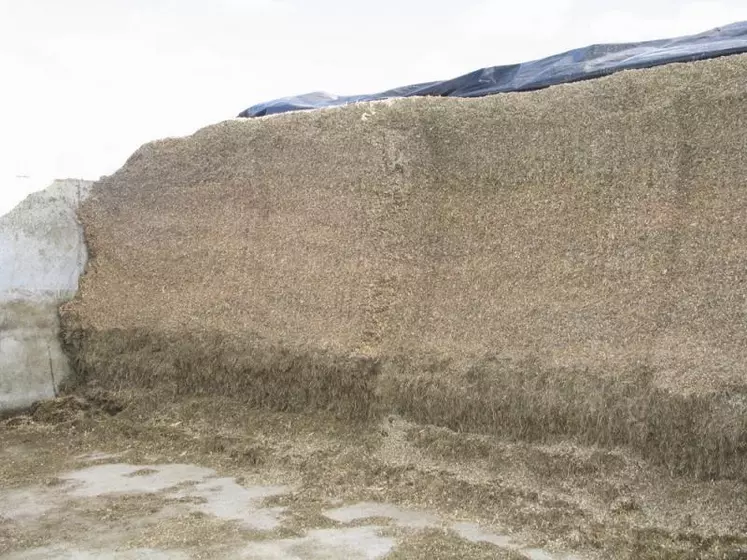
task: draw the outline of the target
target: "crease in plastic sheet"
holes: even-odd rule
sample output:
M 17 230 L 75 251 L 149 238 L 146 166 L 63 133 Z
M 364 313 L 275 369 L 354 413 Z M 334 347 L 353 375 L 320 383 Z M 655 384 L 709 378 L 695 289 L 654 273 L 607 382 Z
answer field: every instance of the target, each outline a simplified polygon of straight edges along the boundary
M 696 35 L 634 43 L 598 44 L 572 50 L 535 61 L 480 69 L 446 81 L 436 81 L 405 86 L 374 94 L 343 96 L 320 92 L 281 98 L 255 105 L 237 115 L 244 118 L 257 117 L 280 113 L 346 105 L 352 103 L 413 96 L 478 97 L 501 93 L 536 90 L 555 85 L 600 77 L 624 70 L 648 68 L 678 62 L 688 62 L 747 52 L 747 20 L 714 29 Z

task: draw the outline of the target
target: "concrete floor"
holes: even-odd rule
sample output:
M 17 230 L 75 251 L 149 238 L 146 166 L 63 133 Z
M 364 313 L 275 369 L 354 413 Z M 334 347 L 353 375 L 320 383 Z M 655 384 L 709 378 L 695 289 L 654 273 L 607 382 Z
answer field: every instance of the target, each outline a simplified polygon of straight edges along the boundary
M 527 548 L 507 535 L 495 534 L 471 523 L 447 523 L 434 512 L 404 509 L 388 503 L 362 502 L 319 509 L 320 527 L 300 530 L 286 528 L 286 508 L 267 502 L 295 491 L 292 486 L 242 485 L 233 478 L 220 476 L 215 470 L 191 464 L 129 464 L 125 454 L 94 453 L 69 458 L 71 468 L 42 484 L 0 491 L 0 523 L 22 532 L 50 531 L 58 535 L 58 542 L 11 552 L 1 557 L 9 560 L 76 559 L 153 559 L 222 558 L 256 560 L 291 560 L 306 559 L 373 560 L 386 558 L 397 552 L 398 544 L 412 534 L 435 529 L 449 532 L 454 538 L 489 544 L 498 558 L 504 552 L 534 560 L 571 559 L 571 555 L 554 555 L 540 549 Z M 184 531 L 184 546 L 163 548 L 158 545 L 160 532 Z M 190 538 L 189 531 L 206 536 L 203 542 Z M 151 546 L 134 545 L 150 534 Z

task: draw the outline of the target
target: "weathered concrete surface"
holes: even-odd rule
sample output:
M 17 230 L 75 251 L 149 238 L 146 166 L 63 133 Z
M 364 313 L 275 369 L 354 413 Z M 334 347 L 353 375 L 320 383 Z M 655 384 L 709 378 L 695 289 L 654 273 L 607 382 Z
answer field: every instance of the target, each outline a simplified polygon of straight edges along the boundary
M 53 397 L 57 386 L 69 373 L 68 364 L 58 342 L 58 305 L 73 296 L 78 287 L 78 279 L 86 263 L 87 253 L 82 231 L 76 216 L 78 206 L 88 195 L 91 182 L 80 180 L 59 180 L 45 190 L 31 195 L 10 212 L 0 218 L 0 413 L 27 406 L 37 399 Z
M 95 461 L 94 465 L 59 474 L 53 487 L 33 486 L 0 491 L 0 520 L 29 532 L 42 523 L 72 527 L 84 523 L 90 528 L 73 541 L 16 551 L 2 557 L 13 560 L 95 558 L 127 559 L 146 558 L 222 558 L 256 560 L 375 560 L 387 558 L 408 535 L 427 529 L 450 531 L 460 540 L 492 545 L 497 559 L 508 551 L 515 551 L 514 557 L 535 560 L 578 560 L 579 556 L 528 547 L 506 535 L 493 533 L 473 523 L 447 523 L 433 512 L 405 509 L 386 503 L 360 503 L 319 512 L 319 519 L 335 522 L 333 527 L 305 529 L 299 536 L 283 537 L 284 524 L 290 519 L 284 508 L 264 505 L 265 499 L 288 494 L 293 489 L 280 486 L 241 486 L 233 478 L 217 477 L 214 470 L 188 464 L 141 465 Z M 137 533 L 191 514 L 219 529 L 221 522 L 233 523 L 239 531 L 244 530 L 243 538 L 227 547 L 225 541 L 200 545 L 197 550 L 127 546 Z M 87 519 L 77 511 L 108 499 L 112 507 L 120 500 L 132 503 L 145 497 L 147 505 L 133 522 L 120 524 L 115 531 L 107 530 L 106 522 Z M 375 519 L 386 523 L 359 525 L 363 521 Z

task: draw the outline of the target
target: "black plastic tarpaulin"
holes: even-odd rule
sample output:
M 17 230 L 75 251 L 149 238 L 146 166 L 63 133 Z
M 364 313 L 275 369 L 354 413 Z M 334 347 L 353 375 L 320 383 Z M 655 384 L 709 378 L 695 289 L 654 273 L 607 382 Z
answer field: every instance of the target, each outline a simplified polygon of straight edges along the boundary
M 747 21 L 717 28 L 700 34 L 669 39 L 632 43 L 594 45 L 573 50 L 531 62 L 485 68 L 449 80 L 424 83 L 406 86 L 375 94 L 346 96 L 338 96 L 322 92 L 282 98 L 255 105 L 241 112 L 238 117 L 256 117 L 286 112 L 337 106 L 363 101 L 372 101 L 399 97 L 422 96 L 477 97 L 500 93 L 535 90 L 554 85 L 600 77 L 624 70 L 647 68 L 677 62 L 687 62 L 747 52 Z

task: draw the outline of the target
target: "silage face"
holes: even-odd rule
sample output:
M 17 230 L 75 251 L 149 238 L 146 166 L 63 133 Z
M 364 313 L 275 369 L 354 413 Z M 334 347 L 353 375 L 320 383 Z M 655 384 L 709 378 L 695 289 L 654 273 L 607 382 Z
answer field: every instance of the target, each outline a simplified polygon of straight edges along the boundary
M 672 468 L 699 475 L 744 477 L 747 471 L 742 443 L 746 415 L 729 393 L 744 391 L 747 340 L 742 313 L 745 230 L 747 160 L 744 155 L 745 56 L 639 71 L 536 92 L 470 100 L 418 99 L 214 125 L 186 139 L 161 141 L 142 147 L 118 173 L 100 182 L 81 212 L 93 258 L 77 299 L 62 312 L 66 340 L 80 371 L 110 385 L 168 386 L 174 394 L 202 392 L 244 395 L 249 403 L 283 409 L 320 408 L 363 419 L 393 408 L 412 418 L 464 430 L 489 432 L 532 441 L 568 437 L 603 445 L 627 445 Z

